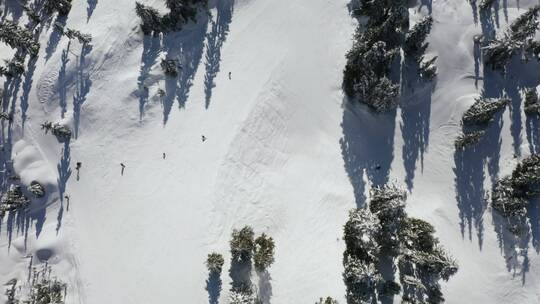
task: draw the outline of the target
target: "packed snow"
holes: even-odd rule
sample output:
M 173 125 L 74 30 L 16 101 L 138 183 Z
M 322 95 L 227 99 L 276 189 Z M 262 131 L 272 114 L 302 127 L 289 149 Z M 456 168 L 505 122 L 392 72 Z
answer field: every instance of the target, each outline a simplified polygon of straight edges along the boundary
M 2 147 L 12 144 L 11 155 L 4 150 L 2 160 L 11 160 L 22 185 L 37 180 L 45 187 L 46 196 L 34 200 L 26 212 L 2 219 L 0 231 L 0 284 L 15 278 L 26 281 L 32 266 L 48 262 L 56 276 L 68 284 L 66 303 L 208 303 L 206 256 L 215 250 L 226 257 L 219 303 L 228 303 L 231 230 L 248 225 L 273 237 L 276 244 L 275 263 L 268 269 L 269 276 L 251 276 L 265 303 L 312 303 L 328 295 L 346 304 L 342 259 L 345 246 L 342 237 L 349 210 L 363 204 L 371 184 L 394 182 L 408 189 L 407 212 L 434 225 L 441 243 L 459 263 L 459 272 L 442 286 L 446 303 L 540 303 L 540 212 L 531 217 L 532 232 L 525 244 L 512 244 L 511 236 L 497 232 L 501 220 L 482 199 L 497 179 L 511 173 L 518 161 L 540 149 L 538 124 L 525 116 L 521 105 L 521 88 L 540 85 L 538 63 L 513 61 L 509 78 L 484 73 L 474 48 L 474 36 L 482 33 L 480 22 L 475 22 L 469 0 L 423 0 L 409 9 L 413 22 L 430 13 L 434 19 L 428 54 L 437 57 L 438 76 L 435 86 L 412 91 L 394 114 L 375 114 L 362 105 L 347 103 L 341 87 L 346 52 L 351 48 L 356 21 L 350 14 L 347 0 L 210 0 L 210 16 L 203 15 L 180 31 L 163 35 L 162 39 L 142 34 L 132 0 L 75 0 L 64 25 L 92 35 L 92 49 L 55 34 L 53 23 L 44 25 L 40 37 L 41 49 L 36 63 L 3 95 L 16 105 L 12 128 L 2 122 Z M 482 147 L 462 159 L 454 155 L 454 141 L 461 131 L 460 118 L 483 90 L 492 95 L 504 91 L 512 100 L 501 125 L 491 126 Z M 537 0 L 501 0 L 495 26 L 499 34 Z M 68 145 L 40 127 L 46 121 L 63 123 L 74 132 Z M 27 20 L 15 0 L 0 2 L 1 18 Z M 161 58 L 177 58 L 182 66 L 181 75 L 172 80 L 162 73 Z M 14 51 L 0 42 L 0 59 L 10 59 Z M 164 6 L 162 0 L 142 1 L 161 10 Z M 4 181 L 13 174 L 3 171 Z

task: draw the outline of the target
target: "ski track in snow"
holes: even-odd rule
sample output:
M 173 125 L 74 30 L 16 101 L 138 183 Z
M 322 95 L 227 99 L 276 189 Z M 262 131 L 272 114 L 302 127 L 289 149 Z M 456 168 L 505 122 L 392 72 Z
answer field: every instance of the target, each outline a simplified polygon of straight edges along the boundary
M 313 303 L 321 296 L 331 296 L 345 304 L 341 262 L 344 245 L 341 237 L 348 210 L 363 202 L 363 194 L 370 184 L 387 179 L 410 187 L 408 214 L 430 221 L 435 227 L 442 244 L 458 260 L 461 270 L 442 287 L 447 303 L 540 303 L 540 258 L 532 245 L 527 252 L 526 269 L 521 268 L 522 258 L 500 243 L 490 208 L 468 210 L 457 202 L 453 140 L 460 130 L 459 119 L 485 84 L 482 78 L 475 83 L 475 60 L 472 37 L 481 32 L 480 24 L 474 25 L 470 4 L 464 0 L 433 0 L 434 27 L 431 33 L 428 53 L 439 56 L 437 85 L 426 102 L 422 99 L 430 91 L 418 90 L 394 116 L 375 117 L 362 107 L 345 105 L 340 86 L 346 51 L 350 50 L 355 23 L 347 10 L 347 1 L 309 0 L 229 0 L 232 7 L 211 5 L 212 16 L 188 26 L 185 33 L 165 37 L 165 45 L 155 46 L 140 34 L 133 1 L 101 1 L 90 9 L 86 1 L 75 1 L 65 25 L 93 35 L 93 47 L 81 66 L 81 48 L 73 41 L 63 68 L 62 55 L 68 45 L 63 37 L 47 62 L 44 53 L 53 28 L 45 28 L 40 37 L 42 47 L 30 87 L 28 115 L 23 131 L 20 100 L 24 89 L 17 90 L 12 156 L 15 170 L 25 185 L 36 178 L 46 186 L 48 196 L 33 203 L 29 213 L 11 222 L 4 220 L 0 227 L 0 283 L 28 277 L 28 255 L 48 260 L 57 275 L 69 283 L 67 303 L 167 303 L 172 302 L 207 303 L 205 258 L 210 251 L 218 251 L 226 257 L 220 303 L 227 303 L 230 259 L 228 243 L 232 229 L 252 224 L 257 234 L 265 232 L 276 239 L 276 260 L 267 277 L 252 276 L 253 282 L 270 303 Z M 465 190 L 489 189 L 492 178 L 509 174 L 516 161 L 512 156 L 517 152 L 529 153 L 525 115 L 507 110 L 494 141 L 502 143 L 477 163 L 468 163 L 485 178 Z M 39 128 L 42 121 L 61 121 L 81 131 L 67 148 Z M 164 50 L 181 57 L 186 69 L 177 81 L 163 77 L 158 61 Z M 536 0 L 508 1 L 508 8 L 499 10 L 498 33 Z M 418 20 L 427 9 L 411 8 L 411 20 Z M 220 44 L 212 41 L 209 32 L 222 28 Z M 157 88 L 166 89 L 167 101 L 160 105 Z M 76 180 L 75 162 L 82 162 L 80 181 Z M 0 48 L 1 59 L 12 55 L 9 49 Z M 383 175 L 371 169 L 377 162 L 382 164 Z M 144 1 L 162 10 L 161 1 Z M 539 75 L 524 69 L 530 79 L 537 80 Z M 120 162 L 127 165 L 123 177 L 120 173 Z M 69 210 L 63 195 L 70 195 Z M 80 88 L 89 79 L 87 91 Z M 141 79 L 148 92 L 138 86 Z

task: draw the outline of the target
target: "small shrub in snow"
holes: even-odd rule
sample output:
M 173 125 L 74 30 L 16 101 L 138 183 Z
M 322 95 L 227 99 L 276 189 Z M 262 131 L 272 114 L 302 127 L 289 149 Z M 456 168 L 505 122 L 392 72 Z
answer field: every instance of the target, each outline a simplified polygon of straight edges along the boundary
M 233 229 L 232 238 L 230 242 L 231 252 L 233 260 L 239 262 L 245 262 L 251 260 L 255 244 L 254 243 L 254 233 L 252 227 L 246 226 L 240 230 Z
M 220 274 L 222 272 L 222 268 L 224 264 L 224 259 L 222 255 L 218 253 L 210 253 L 207 258 L 206 265 L 210 273 Z
M 258 271 L 265 271 L 274 261 L 274 251 L 275 245 L 272 237 L 268 237 L 265 233 L 255 239 L 254 254 L 253 256 L 255 269 Z
M 317 304 L 339 304 L 337 300 L 334 300 L 334 299 L 330 297 L 329 297 L 324 298 L 326 299 L 320 298 L 318 302 L 314 303 Z
M 464 114 L 462 119 L 463 125 L 477 125 L 486 124 L 490 122 L 498 111 L 504 108 L 508 105 L 510 101 L 506 98 L 496 99 L 491 99 L 480 97 L 475 102 Z
M 538 96 L 536 88 L 528 88 L 525 90 L 524 103 L 524 110 L 526 114 L 531 115 L 536 115 L 540 114 L 540 100 Z
M 40 198 L 44 196 L 45 194 L 45 188 L 40 183 L 36 181 L 32 181 L 30 184 L 30 185 L 27 190 L 38 198 Z
M 454 144 L 457 151 L 458 150 L 462 150 L 468 147 L 477 143 L 482 139 L 485 134 L 485 130 L 477 130 L 479 131 L 465 132 L 459 135 Z

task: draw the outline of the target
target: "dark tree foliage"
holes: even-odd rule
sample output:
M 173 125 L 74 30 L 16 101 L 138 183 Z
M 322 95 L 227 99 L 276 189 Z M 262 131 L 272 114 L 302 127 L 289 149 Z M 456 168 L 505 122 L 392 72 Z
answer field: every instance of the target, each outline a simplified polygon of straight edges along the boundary
M 27 30 L 20 27 L 15 23 L 7 20 L 0 22 L 0 41 L 2 41 L 9 45 L 12 48 L 19 48 L 33 56 L 37 55 L 40 47 L 39 43 L 34 39 L 32 33 L 28 30 Z
M 161 16 L 156 9 L 149 6 L 146 6 L 136 1 L 136 13 L 141 19 L 141 29 L 145 35 L 154 34 L 165 32 L 180 30 L 182 26 L 191 21 L 195 22 L 199 10 L 207 8 L 207 0 L 166 0 L 165 4 L 170 11 L 166 14 Z
M 63 16 L 68 15 L 71 9 L 72 3 L 71 5 L 72 0 L 46 0 L 44 7 L 45 11 L 49 14 L 51 14 L 57 11 L 59 15 Z
M 406 0 L 361 0 L 355 15 L 368 17 L 367 24 L 359 26 L 355 34 L 353 46 L 346 56 L 347 62 L 344 70 L 343 89 L 349 98 L 362 102 L 377 112 L 386 112 L 397 108 L 400 84 L 391 82 L 390 72 L 392 64 L 399 55 L 402 47 L 408 56 L 412 56 L 420 63 L 427 45 L 425 40 L 430 30 L 433 21 L 431 17 L 425 18 L 409 31 L 409 14 Z M 435 59 L 427 62 L 419 72 L 424 79 L 429 80 L 433 79 L 436 74 Z
M 434 236 L 435 230 L 433 226 L 424 220 L 408 217 L 404 209 L 406 196 L 405 192 L 394 186 L 384 186 L 372 188 L 369 208 L 359 209 L 350 212 L 349 219 L 344 228 L 344 237 L 346 245 L 344 256 L 344 280 L 347 290 L 347 304 L 373 303 L 378 302 L 381 297 L 390 297 L 402 292 L 402 302 L 421 303 L 440 303 L 444 301 L 440 287 L 440 280 L 447 280 L 458 271 L 457 263 L 449 256 L 441 246 L 438 239 Z M 399 268 L 399 280 L 400 284 L 392 280 L 383 279 L 379 264 L 381 260 L 395 262 L 392 268 L 396 273 Z
M 527 55 L 533 55 L 537 60 L 540 53 L 540 45 L 538 41 L 534 41 L 535 34 L 538 29 L 539 25 L 538 19 L 540 11 L 540 5 L 531 8 L 512 23 L 506 33 L 501 37 L 489 42 L 484 48 L 484 55 L 486 63 L 494 69 L 504 70 L 507 64 L 515 54 L 521 54 L 525 57 Z

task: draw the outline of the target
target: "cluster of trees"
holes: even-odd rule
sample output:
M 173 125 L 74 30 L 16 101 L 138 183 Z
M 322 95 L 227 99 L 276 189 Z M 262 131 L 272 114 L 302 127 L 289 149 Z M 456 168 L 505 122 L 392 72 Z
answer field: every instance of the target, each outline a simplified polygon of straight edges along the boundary
M 349 218 L 344 228 L 344 238 L 346 245 L 346 249 L 344 253 L 344 280 L 347 290 L 346 298 L 348 304 L 360 304 L 369 303 L 401 293 L 403 302 L 420 303 L 442 303 L 444 299 L 440 290 L 440 279 L 447 280 L 458 271 L 457 263 L 448 255 L 433 235 L 435 231 L 433 226 L 422 220 L 409 217 L 405 211 L 406 193 L 395 186 L 385 186 L 372 188 L 369 207 L 353 210 L 349 213 Z M 395 281 L 393 277 L 384 277 L 381 271 L 382 264 L 393 263 L 393 271 L 399 270 L 399 283 Z
M 483 48 L 485 61 L 489 65 L 494 69 L 499 69 L 504 70 L 507 64 L 514 55 L 520 54 L 524 60 L 531 56 L 539 60 L 540 53 L 540 41 L 535 41 L 535 36 L 539 26 L 538 18 L 540 13 L 540 4 L 531 8 L 512 23 L 509 28 L 502 37 L 496 38 L 491 41 L 486 41 L 487 45 Z
M 170 12 L 162 16 L 155 8 L 141 4 L 140 2 L 136 2 L 136 13 L 142 19 L 141 28 L 144 34 L 148 35 L 152 34 L 156 35 L 160 33 L 165 32 L 180 30 L 184 24 L 188 23 L 191 19 L 195 23 L 198 11 L 207 7 L 207 0 L 166 0 L 166 5 Z
M 265 272 L 274 263 L 274 258 L 275 244 L 273 238 L 268 236 L 264 232 L 256 238 L 253 230 L 250 226 L 246 226 L 239 230 L 234 229 L 230 240 L 231 266 L 232 285 L 230 290 L 229 303 L 234 304 L 256 304 L 261 303 L 252 285 L 250 278 L 250 273 L 253 265 L 257 272 Z M 214 252 L 207 256 L 206 265 L 210 274 L 210 278 L 219 278 L 223 269 L 224 259 L 222 255 Z
M 21 49 L 32 56 L 37 56 L 40 46 L 38 41 L 34 39 L 32 33 L 28 30 L 20 27 L 15 23 L 11 21 L 6 20 L 1 22 L 0 23 L 0 40 L 8 45 L 12 48 L 17 49 Z
M 2 218 L 7 212 L 16 211 L 27 207 L 30 201 L 26 195 L 25 196 L 20 185 L 11 184 L 9 189 L 2 196 L 0 200 L 0 218 Z
M 32 268 L 32 275 L 30 281 L 26 284 L 23 282 L 19 283 L 18 279 L 13 279 L 5 284 L 6 288 L 5 294 L 7 298 L 7 304 L 27 303 L 38 304 L 64 304 L 67 291 L 67 284 L 55 277 L 51 277 L 52 268 L 46 264 L 40 269 Z
M 480 141 L 484 135 L 486 129 L 490 122 L 492 122 L 496 114 L 506 107 L 511 101 L 507 98 L 503 97 L 498 99 L 486 98 L 483 95 L 476 99 L 474 104 L 465 112 L 462 118 L 462 122 L 463 128 L 462 132 L 455 141 L 455 146 L 457 150 L 461 150 Z
M 390 73 L 392 64 L 398 60 L 401 50 L 410 58 L 420 64 L 419 75 L 431 80 L 436 74 L 435 59 L 424 61 L 424 53 L 428 45 L 425 41 L 431 29 L 433 20 L 430 16 L 426 17 L 409 30 L 409 14 L 406 0 L 386 0 L 380 1 L 360 0 L 359 7 L 355 12 L 356 15 L 363 15 L 369 17 L 366 26 L 360 25 L 355 34 L 353 47 L 347 54 L 347 63 L 345 67 L 343 84 L 345 93 L 351 98 L 365 103 L 377 112 L 384 112 L 392 110 L 397 107 L 400 85 L 391 80 Z
M 512 174 L 501 179 L 496 184 L 492 193 L 492 207 L 504 216 L 511 219 L 519 219 L 525 216 L 527 212 L 527 206 L 531 198 L 536 197 L 540 195 L 540 155 L 533 154 L 525 159 L 517 165 Z M 512 222 L 521 223 L 524 221 L 518 220 Z

